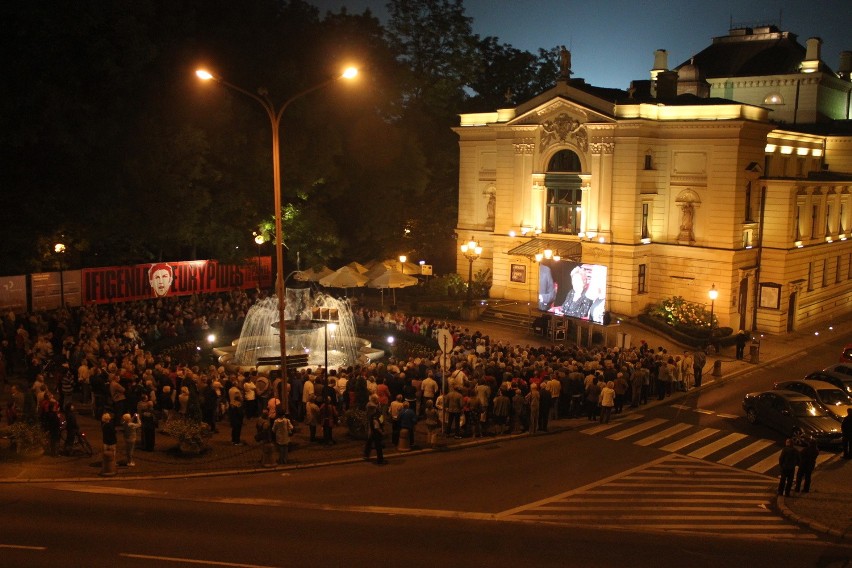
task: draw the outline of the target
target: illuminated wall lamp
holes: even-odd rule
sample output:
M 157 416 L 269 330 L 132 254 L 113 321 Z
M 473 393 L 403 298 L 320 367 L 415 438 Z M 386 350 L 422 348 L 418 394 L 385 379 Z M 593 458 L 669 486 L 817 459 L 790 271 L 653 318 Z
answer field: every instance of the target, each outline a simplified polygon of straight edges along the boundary
M 553 252 L 551 249 L 546 249 L 543 251 L 543 255 L 545 259 L 549 259 L 548 260 L 552 258 Z
M 765 148 L 765 152 L 768 153 L 772 153 L 776 150 L 777 146 L 776 144 L 766 144 Z
M 798 248 L 803 248 L 803 242 L 800 240 L 796 241 L 795 240 L 794 245 Z
M 828 243 L 832 243 L 833 241 L 833 240 L 831 236 L 827 236 L 826 235 L 825 240 Z
M 535 256 L 535 260 L 540 263 L 541 262 L 543 258 L 543 254 L 541 253 L 536 253 Z
M 791 155 L 793 152 L 793 147 L 789 146 L 782 146 L 780 149 L 781 154 L 787 155 Z
M 797 147 L 796 152 L 798 156 L 806 156 L 810 153 L 810 149 L 808 148 L 798 148 Z
M 650 237 L 646 237 L 639 240 L 643 244 L 649 244 L 651 243 L 651 239 Z
M 508 234 L 510 237 L 514 237 L 516 236 L 516 232 L 514 230 L 510 230 L 508 233 Z
M 811 150 L 812 156 L 816 157 L 820 157 L 823 155 L 823 151 L 824 150 L 815 148 Z

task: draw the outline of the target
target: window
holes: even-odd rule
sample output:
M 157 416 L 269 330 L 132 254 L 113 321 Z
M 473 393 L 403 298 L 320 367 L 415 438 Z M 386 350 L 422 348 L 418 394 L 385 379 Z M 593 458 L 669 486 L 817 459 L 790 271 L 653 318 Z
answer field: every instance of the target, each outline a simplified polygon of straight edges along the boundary
M 650 239 L 649 225 L 650 207 L 650 203 L 644 202 L 642 205 L 641 237 L 643 239 Z
M 814 290 L 813 285 L 813 263 L 812 261 L 808 263 L 807 289 L 808 291 L 812 291 Z
M 748 181 L 746 185 L 745 204 L 745 222 L 753 222 L 752 215 L 752 182 Z
M 646 264 L 639 264 L 638 269 L 638 293 L 641 294 L 646 293 Z
M 826 287 L 828 284 L 828 261 L 829 260 L 825 259 L 822 262 L 822 287 Z
M 827 202 L 826 206 L 825 219 L 825 235 L 827 236 L 831 235 L 831 213 L 832 211 L 831 204 Z
M 578 155 L 571 150 L 563 150 L 556 153 L 550 160 L 545 178 L 545 184 L 547 188 L 546 233 L 578 234 L 581 229 L 582 195 L 580 176 L 576 175 L 581 171 L 581 163 Z
M 646 153 L 644 157 L 644 170 L 651 170 L 653 169 L 653 165 L 652 156 L 650 153 Z
M 800 241 L 802 237 L 801 224 L 801 215 L 802 209 L 800 205 L 797 204 L 795 212 L 795 231 L 794 240 Z
M 810 235 L 812 239 L 817 238 L 818 224 L 818 217 L 819 205 L 812 205 L 811 222 L 811 235 Z

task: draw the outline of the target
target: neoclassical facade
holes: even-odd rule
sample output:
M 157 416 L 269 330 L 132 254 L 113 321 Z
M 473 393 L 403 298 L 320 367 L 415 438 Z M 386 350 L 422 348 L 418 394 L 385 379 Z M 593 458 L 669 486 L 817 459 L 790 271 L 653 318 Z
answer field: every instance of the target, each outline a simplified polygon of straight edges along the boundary
M 786 119 L 776 120 L 772 114 L 790 98 L 778 85 L 785 78 L 777 74 L 761 88 L 741 77 L 707 77 L 699 63 L 711 69 L 710 58 L 701 54 L 673 71 L 668 69 L 664 52 L 656 52 L 650 80 L 633 82 L 629 91 L 596 88 L 572 77 L 566 65 L 556 87 L 516 107 L 462 115 L 458 128 L 460 159 L 458 237 L 462 243 L 473 237 L 484 249 L 473 269 L 490 268 L 494 274 L 491 296 L 535 305 L 540 283 L 535 254 L 546 250 L 567 260 L 607 267 L 606 310 L 634 317 L 650 303 L 672 296 L 706 304 L 711 286 L 720 292 L 714 306 L 720 325 L 776 333 L 827 322 L 852 308 L 852 131 L 842 132 L 851 110 L 838 102 L 852 93 L 848 69 L 835 73 L 819 60 L 818 51 L 795 48 L 795 35 L 784 35 L 800 58 L 791 73 L 803 84 L 825 85 L 826 96 L 815 93 L 810 111 L 799 97 L 796 108 L 782 108 Z M 754 50 L 755 39 L 734 29 L 729 37 L 743 37 L 748 48 Z M 732 75 L 760 71 L 755 65 L 748 69 L 715 69 Z M 459 252 L 458 271 L 466 274 L 469 261 Z M 776 94 L 776 106 L 756 103 Z M 725 58 L 737 43 L 725 40 Z M 734 84 L 748 90 L 741 98 Z M 779 43 L 768 37 L 766 46 Z

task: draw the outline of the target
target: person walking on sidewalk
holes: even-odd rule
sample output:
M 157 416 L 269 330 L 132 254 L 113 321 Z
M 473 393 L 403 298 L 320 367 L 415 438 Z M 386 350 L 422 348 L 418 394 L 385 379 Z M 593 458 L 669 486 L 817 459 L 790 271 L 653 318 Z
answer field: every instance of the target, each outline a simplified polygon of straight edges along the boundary
M 844 460 L 852 458 L 852 409 L 847 409 L 847 415 L 844 419 L 841 426 L 842 431 L 843 453 Z
M 819 450 L 815 440 L 809 439 L 800 454 L 800 461 L 795 482 L 795 491 L 798 492 L 808 493 L 811 485 L 811 477 L 816 465 L 816 461 L 819 454 Z M 802 488 L 802 481 L 804 481 L 804 488 Z
M 799 452 L 794 448 L 792 439 L 788 438 L 785 442 L 785 446 L 782 450 L 779 456 L 779 464 L 781 472 L 777 491 L 777 495 L 781 495 L 790 496 L 792 486 L 796 469 L 800 462 Z
M 387 463 L 383 455 L 383 436 L 384 416 L 378 406 L 378 397 L 374 394 L 370 396 L 370 402 L 367 406 L 368 433 L 368 437 L 363 454 L 364 460 L 368 461 L 373 448 L 375 448 L 377 458 L 376 465 L 383 465 Z
M 701 387 L 702 383 L 703 369 L 706 364 L 706 353 L 702 349 L 698 349 L 693 354 L 694 385 L 697 388 Z

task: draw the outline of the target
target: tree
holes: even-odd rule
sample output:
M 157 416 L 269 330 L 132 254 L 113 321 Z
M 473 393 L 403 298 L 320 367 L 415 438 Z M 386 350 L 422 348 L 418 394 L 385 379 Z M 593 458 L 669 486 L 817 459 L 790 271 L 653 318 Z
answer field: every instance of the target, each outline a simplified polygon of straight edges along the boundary
M 557 47 L 550 51 L 540 50 L 537 56 L 529 52 L 517 49 L 508 44 L 500 44 L 497 37 L 488 37 L 478 42 L 482 65 L 474 76 L 470 86 L 476 94 L 468 101 L 467 108 L 473 111 L 484 111 L 514 105 L 532 98 L 555 85 L 558 74 L 559 53 Z

